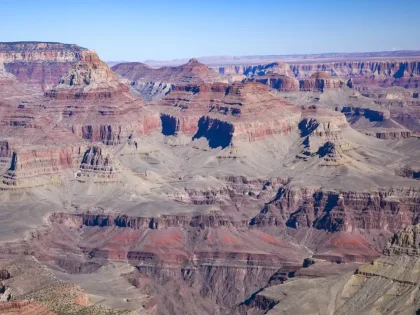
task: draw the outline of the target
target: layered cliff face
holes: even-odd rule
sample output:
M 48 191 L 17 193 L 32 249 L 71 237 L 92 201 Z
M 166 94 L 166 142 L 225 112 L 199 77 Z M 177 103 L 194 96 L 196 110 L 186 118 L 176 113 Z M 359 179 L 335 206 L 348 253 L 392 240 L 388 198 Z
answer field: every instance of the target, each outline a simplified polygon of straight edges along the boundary
M 0 296 L 17 300 L 34 299 L 32 306 L 45 305 L 58 314 L 65 312 L 99 314 L 110 310 L 93 311 L 98 304 L 118 310 L 134 310 L 140 314 L 259 314 L 268 312 L 305 313 L 318 308 L 319 312 L 356 313 L 372 309 L 368 298 L 371 291 L 387 297 L 402 290 L 399 285 L 407 285 L 407 294 L 415 297 L 413 281 L 405 278 L 403 269 L 417 268 L 417 229 L 407 229 L 400 232 L 386 245 L 395 231 L 418 223 L 420 190 L 418 158 L 420 146 L 413 131 L 395 119 L 397 113 L 411 118 L 414 126 L 418 95 L 416 90 L 390 88 L 360 92 L 345 87 L 348 80 L 320 72 L 296 79 L 291 68 L 281 63 L 247 69 L 245 82 L 213 82 L 221 77 L 194 60 L 180 67 L 156 69 L 130 64 L 116 66 L 134 78 L 122 80 L 92 51 L 83 51 L 53 87 L 36 97 L 8 72 L 0 72 L 0 85 L 13 87 L 0 89 L 0 228 L 2 239 L 0 246 Z M 145 104 L 125 82 L 130 81 L 134 86 L 146 76 L 144 88 L 161 97 L 158 102 Z M 381 310 L 388 310 L 386 303 L 379 298 L 374 301 Z M 355 273 L 359 264 L 376 260 Z M 415 304 L 401 298 L 408 308 Z M 69 283 L 80 285 L 86 293 Z M 320 298 L 319 291 L 328 292 Z
M 0 62 L 3 62 L 7 71 L 16 76 L 19 81 L 30 84 L 38 89 L 45 90 L 58 83 L 59 80 L 74 63 L 82 59 L 86 49 L 75 45 L 56 43 L 28 42 L 17 42 L 13 43 L 0 43 Z
M 158 99 L 166 94 L 176 85 L 194 84 L 220 82 L 228 82 L 228 79 L 223 78 L 212 71 L 205 65 L 199 62 L 195 59 L 191 59 L 188 63 L 177 67 L 165 67 L 154 69 L 144 64 L 138 63 L 124 63 L 113 66 L 112 70 L 116 73 L 129 80 L 134 88 L 141 93 L 146 100 Z
M 249 82 L 247 83 L 237 83 L 230 85 L 217 83 L 209 85 L 190 85 L 176 88 L 166 97 L 160 103 L 166 111 L 162 116 L 164 134 L 173 135 L 180 133 L 191 135 L 196 139 L 204 137 L 208 140 L 211 147 L 227 147 L 234 141 L 240 140 L 250 142 L 262 139 L 266 136 L 274 134 L 287 134 L 296 128 L 301 115 L 300 110 L 291 104 L 281 100 L 270 94 L 268 88 L 260 83 Z M 269 117 L 263 115 L 264 110 L 274 113 Z
M 79 139 L 66 129 L 56 125 L 49 119 L 44 117 L 40 117 L 38 112 L 29 109 L 21 108 L 11 105 L 0 108 L 0 125 L 2 144 L 1 156 L 3 164 L 7 171 L 3 176 L 2 181 L 3 188 L 12 187 L 18 188 L 44 185 L 53 182 L 61 181 L 58 176 L 61 170 L 72 168 L 75 164 L 83 144 Z
M 270 210 L 271 214 L 276 207 L 280 212 L 278 218 L 287 217 L 288 221 L 277 223 L 288 225 L 295 228 L 304 227 L 314 227 L 320 229 L 325 229 L 332 232 L 337 231 L 351 232 L 360 229 L 371 229 L 395 231 L 406 225 L 416 224 L 419 193 L 417 190 L 394 189 L 386 191 L 374 191 L 363 193 L 356 193 L 340 191 L 325 191 L 305 188 L 301 189 L 293 187 L 285 187 L 279 191 L 275 200 L 272 201 L 262 213 L 264 218 L 265 211 Z M 369 209 L 369 216 L 364 216 L 363 212 L 367 209 Z M 397 212 L 399 216 L 395 216 Z
M 377 86 L 381 87 L 400 86 L 407 88 L 419 88 L 420 65 L 418 61 L 342 61 L 340 62 L 311 64 L 305 63 L 290 63 L 290 68 L 282 74 L 302 81 L 319 72 L 326 72 L 331 76 L 347 80 L 351 79 L 354 87 L 360 90 L 365 90 L 371 87 Z M 243 74 L 249 77 L 253 77 L 264 76 L 271 72 L 277 73 L 279 67 L 279 63 L 271 63 L 271 64 L 252 66 L 228 66 L 212 67 L 212 70 L 222 75 L 229 74 Z
M 359 62 L 344 62 L 320 64 L 313 64 L 309 65 L 301 64 L 291 65 L 292 70 L 296 78 L 304 78 L 309 76 L 318 71 L 327 71 L 331 76 L 335 76 L 345 78 L 351 78 L 355 86 L 363 90 L 367 86 L 375 86 L 387 87 L 396 85 L 411 88 L 418 88 L 419 86 L 420 65 L 418 61 L 363 61 Z
M 397 232 L 392 239 L 387 245 L 384 250 L 384 254 L 391 256 L 405 255 L 412 256 L 420 256 L 420 225 L 417 224 L 413 226 L 407 227 Z
M 229 69 L 220 70 L 224 73 L 225 70 L 229 73 L 233 70 L 237 70 L 237 72 L 247 76 L 247 80 L 261 83 L 268 86 L 273 89 L 284 92 L 291 92 L 300 90 L 300 86 L 299 81 L 295 79 L 289 65 L 284 63 L 277 62 L 269 64 L 258 66 L 233 69 Z
M 230 66 L 231 65 L 216 67 L 218 66 L 211 66 L 210 68 L 214 71 L 218 72 L 222 75 L 230 75 L 235 74 L 244 75 L 248 77 L 260 75 L 264 75 L 270 73 L 278 75 L 289 76 L 293 76 L 293 72 L 288 64 L 281 62 L 275 62 L 271 63 L 251 66 L 244 65 Z
M 76 215 L 58 214 L 50 218 L 51 226 L 47 230 L 34 233 L 29 242 L 38 249 L 37 256 L 40 261 L 50 261 L 58 267 L 71 274 L 87 275 L 110 265 L 109 260 L 130 266 L 132 271 L 123 275 L 134 290 L 150 296 L 148 301 L 143 302 L 147 310 L 155 310 L 160 314 L 193 314 L 198 312 L 224 314 L 268 281 L 274 272 L 286 266 L 299 266 L 306 254 L 305 250 L 292 243 L 249 227 L 246 220 L 237 220 L 223 214 L 193 215 L 169 215 L 157 217 L 136 217 L 86 213 Z M 67 254 L 63 256 L 62 237 L 73 239 Z M 178 289 L 185 294 L 177 294 Z M 99 232 L 103 237 L 97 238 Z M 173 291 L 171 287 L 179 288 Z
M 0 101 L 5 102 L 12 103 L 17 105 L 21 99 L 33 97 L 37 94 L 41 93 L 29 85 L 18 81 L 16 77 L 12 74 L 6 71 L 4 65 L 0 61 Z
M 420 280 L 418 275 L 420 264 L 417 248 L 417 241 L 418 226 L 413 226 L 396 233 L 386 248 L 382 257 L 376 259 L 365 265 L 328 265 L 324 261 L 316 259 L 310 259 L 311 265 L 302 268 L 296 272 L 293 281 L 284 280 L 281 284 L 267 285 L 265 287 L 235 309 L 235 314 L 307 314 L 308 310 L 316 308 L 324 314 L 360 314 L 383 313 L 414 314 L 418 312 L 418 284 Z M 327 293 L 320 298 L 319 289 Z
M 245 75 L 248 80 L 262 83 L 276 90 L 283 92 L 310 91 L 318 91 L 322 92 L 325 90 L 342 88 L 347 86 L 352 87 L 351 81 L 332 76 L 328 73 L 324 71 L 313 72 L 309 75 L 305 76 L 299 76 L 288 64 L 278 62 L 265 65 L 236 67 L 222 67 L 218 69 L 219 73 L 226 75 L 226 74 L 231 75 L 232 73 Z M 214 67 L 213 70 L 217 70 Z
M 244 65 L 211 67 L 212 70 L 222 75 L 226 75 L 239 74 L 268 85 L 281 91 L 294 91 L 291 86 L 286 90 L 287 85 L 282 84 L 279 80 L 285 77 L 294 78 L 300 81 L 300 89 L 306 91 L 315 89 L 322 90 L 319 85 L 320 81 L 317 87 L 313 79 L 308 78 L 321 72 L 327 73 L 335 79 L 326 85 L 331 88 L 335 88 L 347 85 L 358 90 L 363 91 L 367 90 L 373 87 L 383 87 L 400 86 L 406 88 L 419 88 L 420 65 L 418 61 L 342 61 L 340 62 L 331 62 L 314 64 L 302 63 L 291 63 L 286 66 L 281 63 L 272 63 L 254 66 L 248 66 Z M 344 83 L 339 83 L 338 78 L 342 79 Z M 277 84 L 275 79 L 277 76 Z
M 318 91 L 322 92 L 325 90 L 342 88 L 348 86 L 347 82 L 341 79 L 337 78 L 332 78 L 328 73 L 324 72 L 317 72 L 309 77 L 299 82 L 301 91 Z
M 106 153 L 106 149 L 96 145 L 87 148 L 83 155 L 83 157 L 80 166 L 80 172 L 76 173 L 80 180 L 85 180 L 92 177 L 95 182 L 103 182 L 118 181 L 120 173 L 120 166 L 118 162 L 107 152 Z
M 409 130 L 415 132 L 420 131 L 420 115 L 419 106 L 420 102 L 416 95 L 416 90 L 405 89 L 401 87 L 391 87 L 393 88 L 372 89 L 362 94 L 372 100 L 377 107 L 389 111 L 389 116 L 397 123 Z
M 249 80 L 253 81 L 258 82 L 268 86 L 273 89 L 284 92 L 297 91 L 301 90 L 300 89 L 300 84 L 298 80 L 292 77 L 285 75 L 270 74 L 268 75 L 254 77 Z
M 132 134 L 149 134 L 160 127 L 159 115 L 143 108 L 143 102 L 137 96 L 130 92 L 129 88 L 118 80 L 107 64 L 100 60 L 96 53 L 91 51 L 84 53 L 81 61 L 73 65 L 52 90 L 46 92 L 44 98 L 39 101 L 50 116 L 61 125 L 66 127 L 79 137 L 92 141 L 101 141 L 106 144 L 113 145 L 127 141 Z

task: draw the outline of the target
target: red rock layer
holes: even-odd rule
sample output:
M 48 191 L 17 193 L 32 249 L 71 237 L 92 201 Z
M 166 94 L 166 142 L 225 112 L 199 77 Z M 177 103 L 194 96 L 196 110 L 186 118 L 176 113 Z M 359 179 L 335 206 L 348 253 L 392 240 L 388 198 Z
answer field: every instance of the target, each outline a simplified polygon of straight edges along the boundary
M 168 82 L 174 84 L 203 83 L 222 82 L 226 81 L 214 72 L 210 70 L 207 66 L 201 63 L 196 59 L 191 59 L 188 63 L 177 67 L 165 67 L 154 69 L 142 63 L 123 63 L 113 66 L 112 70 L 117 73 L 133 82 L 139 81 L 152 82 Z
M 125 261 L 136 267 L 135 272 L 127 275 L 131 283 L 145 291 L 144 283 L 151 283 L 158 291 L 161 285 L 181 286 L 187 292 L 202 292 L 196 296 L 202 302 L 204 298 L 213 301 L 217 300 L 219 305 L 232 306 L 252 292 L 260 285 L 265 285 L 274 272 L 286 265 L 299 266 L 306 252 L 297 246 L 283 240 L 277 236 L 273 236 L 249 227 L 247 220 L 237 220 L 224 214 L 192 215 L 170 215 L 155 217 L 136 217 L 87 213 L 75 215 L 57 213 L 51 217 L 51 230 L 37 232 L 29 242 L 40 249 L 37 253 L 38 259 L 50 261 L 70 273 L 81 273 L 97 269 L 108 259 Z M 171 298 L 172 291 L 166 293 L 152 292 L 156 300 Z M 70 250 L 63 248 L 61 237 L 67 237 L 74 241 Z M 80 237 L 72 237 L 77 229 L 80 233 Z M 229 286 L 222 285 L 229 278 Z M 158 309 L 164 309 L 165 305 L 161 304 Z M 64 250 L 67 254 L 61 255 Z M 98 233 L 103 236 L 98 238 Z M 242 286 L 245 281 L 247 286 Z M 54 237 L 59 233 L 60 237 Z
M 401 86 L 409 88 L 418 88 L 420 80 L 420 62 L 416 61 L 364 61 L 362 62 L 343 62 L 319 64 L 297 64 L 291 65 L 292 70 L 296 78 L 304 78 L 316 72 L 325 71 L 336 77 L 351 79 L 355 88 L 363 90 L 372 86 L 388 87 L 393 86 Z
M 59 171 L 64 169 L 73 167 L 80 152 L 80 148 L 83 144 L 82 141 L 66 129 L 55 125 L 49 118 L 40 117 L 38 113 L 30 109 L 21 108 L 17 108 L 13 106 L 0 107 L 0 132 L 1 154 L 2 163 L 8 165 L 8 170 L 4 175 L 2 181 L 3 186 L 17 186 L 17 187 L 42 185 L 53 180 Z
M 48 89 L 53 85 L 58 83 L 59 80 L 73 64 L 81 59 L 85 49 L 75 45 L 55 43 L 21 42 L 15 43 L 0 43 L 0 63 L 3 62 L 7 71 L 16 76 L 19 81 L 30 84 L 42 89 Z
M 149 134 L 160 127 L 159 114 L 147 111 L 143 107 L 143 101 L 130 92 L 128 87 L 119 82 L 107 64 L 101 61 L 95 52 L 84 52 L 81 61 L 73 65 L 66 74 L 53 89 L 45 93 L 44 99 L 40 100 L 45 110 L 46 114 L 50 116 L 61 125 L 67 128 L 80 137 L 93 141 L 101 141 L 108 145 L 118 144 L 126 140 L 132 135 L 136 134 L 140 135 Z
M 7 315 L 55 315 L 55 313 L 51 312 L 47 306 L 38 304 L 34 302 L 30 301 L 14 301 L 10 302 L 0 303 L 0 314 Z
M 281 74 L 301 80 L 306 79 L 318 72 L 327 72 L 333 77 L 342 78 L 347 80 L 351 79 L 355 88 L 363 90 L 373 86 L 387 87 L 392 86 L 402 86 L 408 88 L 418 88 L 420 83 L 420 61 L 343 61 L 342 62 L 311 64 L 304 63 L 298 64 L 290 64 L 290 71 Z M 246 75 L 257 80 L 259 76 L 264 76 L 272 72 L 276 73 L 279 63 L 274 63 L 270 64 L 253 66 L 229 66 L 211 67 L 212 70 L 223 75 L 240 74 Z
M 405 226 L 416 223 L 417 217 L 416 213 L 420 210 L 420 191 L 413 189 L 382 189 L 377 191 L 365 192 L 339 191 L 326 191 L 310 188 L 286 187 L 279 190 L 277 197 L 267 205 L 260 215 L 255 218 L 255 224 L 269 223 L 276 225 L 293 227 L 298 229 L 302 227 L 312 227 L 333 232 L 337 231 L 352 232 L 359 229 L 389 231 L 394 233 Z
M 238 83 L 231 85 L 217 83 L 209 85 L 196 85 L 178 86 L 167 96 L 160 103 L 163 107 L 162 121 L 164 134 L 176 134 L 180 132 L 198 137 L 216 138 L 223 139 L 223 147 L 233 139 L 238 140 L 253 141 L 261 139 L 268 135 L 275 134 L 286 134 L 296 127 L 300 118 L 300 110 L 293 105 L 277 98 L 270 94 L 268 88 L 260 83 L 249 82 L 247 83 Z M 268 117 L 266 113 L 271 113 Z
M 269 74 L 270 75 L 258 76 L 254 77 L 250 80 L 261 83 L 268 86 L 273 89 L 280 91 L 289 91 L 287 92 L 295 91 L 299 91 L 300 89 L 299 81 L 293 77 L 283 75 Z
M 328 72 L 332 75 L 340 77 L 356 77 L 358 76 L 370 78 L 379 77 L 400 77 L 404 76 L 408 77 L 411 75 L 420 75 L 420 62 L 416 61 L 359 61 L 361 62 L 354 61 L 352 62 L 344 62 L 312 64 L 291 64 L 291 68 L 295 76 L 299 78 L 304 78 L 316 72 L 323 71 Z
M 248 77 L 253 76 L 263 75 L 271 73 L 273 74 L 286 76 L 293 77 L 293 73 L 289 65 L 285 63 L 281 62 L 275 62 L 266 64 L 258 65 L 254 65 L 246 66 L 248 65 L 230 66 L 222 66 L 218 67 L 216 66 L 209 67 L 214 71 L 218 72 L 222 75 L 227 75 L 238 74 L 248 76 Z
M 337 78 L 332 78 L 328 73 L 324 72 L 317 72 L 306 79 L 299 81 L 301 91 L 320 91 L 336 89 L 345 87 L 348 84 L 344 80 Z

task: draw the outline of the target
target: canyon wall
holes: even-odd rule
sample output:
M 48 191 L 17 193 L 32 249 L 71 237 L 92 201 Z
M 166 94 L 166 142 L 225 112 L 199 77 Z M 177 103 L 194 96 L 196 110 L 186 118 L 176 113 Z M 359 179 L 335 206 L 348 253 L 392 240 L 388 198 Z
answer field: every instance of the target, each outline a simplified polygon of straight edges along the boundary
M 318 72 L 326 72 L 333 77 L 338 77 L 344 79 L 352 79 L 352 84 L 359 89 L 366 89 L 366 86 L 376 86 L 387 87 L 396 85 L 411 88 L 418 88 L 420 85 L 420 61 L 351 61 L 349 62 L 343 61 L 341 62 L 334 62 L 313 64 L 299 63 L 289 63 L 291 70 L 286 72 L 288 76 L 301 80 L 305 79 Z M 227 66 L 211 67 L 211 69 L 222 75 L 235 74 L 242 74 L 248 77 L 254 77 L 263 76 L 273 71 L 277 68 L 279 63 L 272 63 L 272 64 L 253 66 L 248 66 L 244 65 L 238 66 Z
M 43 90 L 49 89 L 52 85 L 57 84 L 60 79 L 72 65 L 74 63 L 82 59 L 84 53 L 87 49 L 71 44 L 50 43 L 28 42 L 20 42 L 15 43 L 0 43 L 0 63 L 4 63 L 5 69 L 10 73 L 16 76 L 19 81 L 31 84 Z

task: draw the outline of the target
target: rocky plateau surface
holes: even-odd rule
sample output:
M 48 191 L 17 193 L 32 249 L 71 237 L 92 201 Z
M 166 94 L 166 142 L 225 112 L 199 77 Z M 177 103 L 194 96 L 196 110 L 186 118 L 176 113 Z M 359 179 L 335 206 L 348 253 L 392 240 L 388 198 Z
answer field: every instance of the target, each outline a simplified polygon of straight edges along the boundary
M 93 51 L 67 44 L 22 42 L 0 44 L 0 182 L 0 312 L 7 314 L 155 314 L 307 314 L 316 310 L 316 314 L 413 314 L 418 308 L 420 298 L 418 293 L 420 193 L 418 90 L 415 85 L 418 70 L 413 63 L 347 63 L 316 66 L 310 64 L 298 66 L 276 62 L 265 65 L 220 67 L 215 71 L 194 59 L 181 66 L 155 69 L 138 63 L 124 63 L 111 68 Z

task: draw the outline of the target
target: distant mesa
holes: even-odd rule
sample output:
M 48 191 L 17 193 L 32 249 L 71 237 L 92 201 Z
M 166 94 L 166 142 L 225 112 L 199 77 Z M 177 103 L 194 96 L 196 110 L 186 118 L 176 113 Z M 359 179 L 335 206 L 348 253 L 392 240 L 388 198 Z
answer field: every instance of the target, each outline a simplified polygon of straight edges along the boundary
M 176 85 L 221 82 L 228 82 L 228 79 L 224 78 L 212 71 L 205 65 L 199 62 L 197 59 L 193 58 L 188 63 L 175 67 L 164 67 L 155 69 L 141 63 L 124 63 L 113 66 L 112 70 L 124 78 L 129 80 L 132 87 L 136 89 L 147 101 L 156 100 L 160 99 L 172 89 Z

